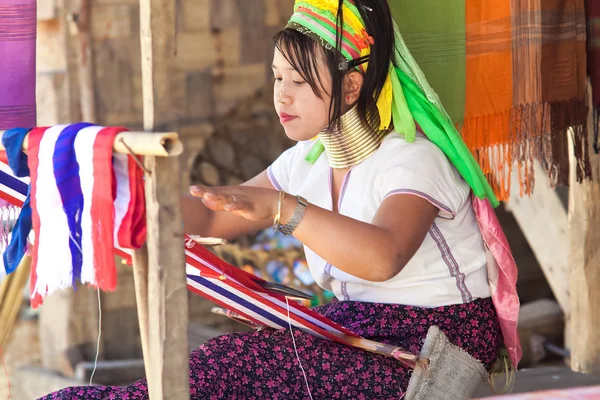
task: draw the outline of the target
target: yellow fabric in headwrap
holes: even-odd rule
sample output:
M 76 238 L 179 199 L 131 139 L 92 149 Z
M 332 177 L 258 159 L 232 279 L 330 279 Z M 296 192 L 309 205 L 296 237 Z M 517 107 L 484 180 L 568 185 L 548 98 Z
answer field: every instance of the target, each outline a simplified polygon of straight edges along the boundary
M 387 130 L 391 124 L 392 118 L 392 111 L 393 91 L 391 79 L 389 73 L 387 78 L 377 101 L 377 106 L 379 114 L 380 120 L 380 130 Z

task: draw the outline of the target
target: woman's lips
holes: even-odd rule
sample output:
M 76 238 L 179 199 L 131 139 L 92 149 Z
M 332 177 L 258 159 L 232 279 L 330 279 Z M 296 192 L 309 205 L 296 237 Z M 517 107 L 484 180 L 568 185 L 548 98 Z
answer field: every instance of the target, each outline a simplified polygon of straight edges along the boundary
M 299 118 L 296 116 L 287 114 L 282 112 L 281 114 L 280 112 L 280 121 L 283 125 L 284 124 L 297 118 Z

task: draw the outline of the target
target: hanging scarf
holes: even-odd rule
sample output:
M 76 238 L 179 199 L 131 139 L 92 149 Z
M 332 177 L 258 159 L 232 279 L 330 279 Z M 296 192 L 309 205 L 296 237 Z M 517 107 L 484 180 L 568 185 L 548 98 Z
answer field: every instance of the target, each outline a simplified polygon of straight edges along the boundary
M 112 148 L 115 136 L 125 128 L 107 128 L 82 123 L 33 129 L 29 135 L 28 160 L 31 173 L 31 195 L 32 223 L 35 234 L 35 242 L 32 248 L 31 296 L 34 309 L 41 304 L 45 296 L 57 290 L 73 286 L 77 283 L 88 284 L 106 291 L 115 289 L 117 276 L 112 247 L 133 248 L 141 247 L 146 233 L 143 191 L 143 175 L 131 156 L 113 156 Z
M 510 178 L 513 166 L 518 168 L 521 194 L 530 194 L 534 188 L 532 161 L 537 158 L 545 165 L 551 182 L 556 185 L 566 182 L 568 169 L 567 128 L 574 127 L 575 151 L 578 162 L 577 175 L 579 179 L 590 175 L 589 159 L 585 151 L 585 58 L 583 0 L 563 1 L 505 0 L 483 1 L 424 0 L 418 2 L 390 1 L 390 7 L 412 53 L 443 102 L 469 148 L 474 154 L 500 200 L 506 200 L 510 190 Z M 599 70 L 590 68 L 590 72 Z
M 0 0 L 0 129 L 8 129 L 19 127 L 36 126 L 36 98 L 35 94 L 36 66 L 36 0 Z

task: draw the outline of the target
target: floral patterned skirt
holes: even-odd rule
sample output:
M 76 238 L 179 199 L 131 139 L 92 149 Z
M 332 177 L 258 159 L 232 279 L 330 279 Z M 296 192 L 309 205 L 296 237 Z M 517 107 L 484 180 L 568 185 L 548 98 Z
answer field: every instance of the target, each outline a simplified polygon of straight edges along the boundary
M 190 354 L 190 399 L 299 399 L 402 399 L 412 372 L 396 360 L 318 338 L 300 331 L 264 329 L 260 331 L 228 334 L 210 340 Z M 403 347 L 415 354 L 419 353 L 430 325 L 437 325 L 453 343 L 461 347 L 489 368 L 496 359 L 502 339 L 499 324 L 492 301 L 488 298 L 465 304 L 431 308 L 343 301 L 336 301 L 317 308 L 318 312 L 366 338 Z M 148 399 L 146 380 L 141 380 L 128 387 L 72 387 L 47 395 L 43 400 L 106 399 Z

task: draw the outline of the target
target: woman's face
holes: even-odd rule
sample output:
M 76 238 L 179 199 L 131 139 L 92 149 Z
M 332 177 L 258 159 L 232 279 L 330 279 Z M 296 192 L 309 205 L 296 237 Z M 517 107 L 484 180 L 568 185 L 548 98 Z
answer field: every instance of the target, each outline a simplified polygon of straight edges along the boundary
M 322 85 L 320 98 L 314 93 L 311 87 L 292 66 L 276 47 L 274 54 L 273 64 L 274 82 L 274 106 L 287 135 L 291 139 L 297 141 L 310 140 L 328 125 L 332 82 L 331 77 L 323 60 L 318 60 L 318 67 Z

